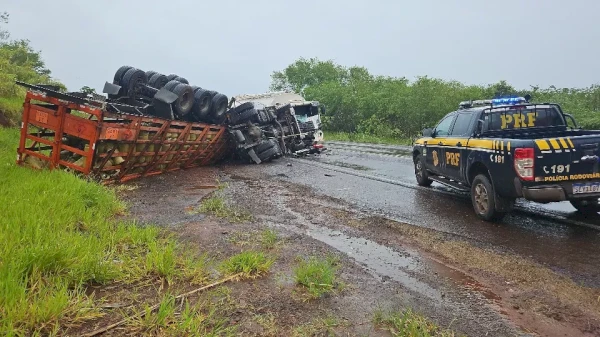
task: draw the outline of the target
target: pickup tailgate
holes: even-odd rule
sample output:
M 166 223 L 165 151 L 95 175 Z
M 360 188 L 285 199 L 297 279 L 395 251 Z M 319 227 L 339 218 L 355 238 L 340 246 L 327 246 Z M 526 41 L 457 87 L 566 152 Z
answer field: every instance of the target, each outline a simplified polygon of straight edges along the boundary
M 557 182 L 573 181 L 575 183 L 585 183 L 592 180 L 600 181 L 599 159 L 600 155 L 600 135 L 583 135 L 579 136 L 538 139 L 535 142 L 537 149 L 535 168 L 536 181 Z M 573 190 L 574 195 L 580 192 L 577 184 L 576 184 Z M 593 192 L 600 191 L 600 183 L 593 188 Z

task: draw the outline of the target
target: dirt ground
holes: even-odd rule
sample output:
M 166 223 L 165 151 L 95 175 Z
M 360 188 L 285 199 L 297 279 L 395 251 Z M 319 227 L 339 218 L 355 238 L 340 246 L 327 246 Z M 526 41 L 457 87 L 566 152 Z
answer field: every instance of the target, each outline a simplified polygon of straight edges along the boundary
M 0 109 L 0 126 L 9 127 L 14 126 L 11 124 L 13 124 L 4 114 Z
M 347 336 L 391 336 L 390 332 L 375 325 L 372 320 L 379 312 L 396 312 L 411 309 L 427 317 L 441 327 L 469 336 L 505 336 L 528 335 L 557 336 L 600 336 L 600 293 L 595 289 L 582 287 L 522 257 L 498 252 L 459 238 L 376 216 L 342 200 L 320 195 L 307 187 L 285 181 L 285 176 L 270 175 L 247 166 L 231 165 L 182 171 L 149 178 L 132 183 L 121 194 L 129 202 L 130 216 L 141 223 L 155 224 L 165 227 L 212 259 L 221 260 L 245 250 L 262 250 L 276 259 L 268 275 L 251 280 L 230 282 L 192 298 L 198 301 L 208 301 L 219 308 L 228 325 L 237 326 L 236 335 L 259 336 L 324 335 Z M 308 299 L 294 280 L 293 271 L 300 259 L 314 257 L 336 257 L 339 264 L 338 276 L 343 287 L 319 299 Z M 115 321 L 142 303 L 155 303 L 165 288 L 163 284 L 151 281 L 128 289 L 98 289 L 95 294 L 107 303 L 107 316 L 82 330 L 87 332 Z M 217 196 L 224 199 L 228 206 L 251 214 L 251 220 L 238 222 L 203 214 L 197 210 L 203 199 Z M 267 229 L 277 232 L 277 243 L 269 249 L 261 248 L 260 235 Z M 131 328 L 124 326 L 105 334 L 117 336 L 131 333 Z M 194 288 L 187 285 L 174 285 L 176 293 Z

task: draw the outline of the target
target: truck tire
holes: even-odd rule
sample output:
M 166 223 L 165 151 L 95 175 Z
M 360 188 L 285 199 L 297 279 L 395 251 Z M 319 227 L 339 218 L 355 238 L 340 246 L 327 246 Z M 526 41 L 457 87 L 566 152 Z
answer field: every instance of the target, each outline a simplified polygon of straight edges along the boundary
M 168 78 L 164 75 L 157 73 L 156 73 L 149 78 L 148 84 L 152 87 L 158 89 L 162 88 L 169 82 Z
M 224 117 L 226 117 L 227 108 L 228 104 L 228 99 L 225 95 L 216 93 L 212 98 L 212 117 L 215 121 L 219 121 L 224 122 Z
M 212 98 L 208 92 L 200 88 L 194 92 L 194 105 L 192 111 L 199 121 L 206 121 L 211 111 L 212 103 Z
M 207 91 L 211 94 L 211 97 L 214 97 L 217 93 L 218 95 L 218 92 L 210 90 Z
M 167 77 L 169 80 L 170 81 L 174 80 L 175 78 L 179 77 L 178 75 L 174 74 L 169 74 L 171 75 L 167 75 Z
M 600 206 L 599 199 L 597 198 L 593 198 L 591 199 L 582 199 L 570 200 L 571 205 L 575 208 L 580 212 L 586 214 L 591 214 L 595 213 L 600 212 Z
M 264 152 L 272 147 L 273 147 L 273 143 L 269 140 L 264 140 L 253 148 L 255 149 L 255 150 L 257 154 Z
M 195 94 L 198 90 L 203 90 L 201 87 L 197 86 L 193 85 L 195 86 L 192 86 L 192 88 L 194 91 Z
M 504 212 L 498 212 L 496 209 L 496 203 L 502 201 L 496 200 L 502 198 L 497 195 L 488 177 L 483 174 L 479 174 L 474 179 L 471 188 L 471 198 L 474 210 L 478 217 L 487 221 L 499 221 L 507 214 Z
M 184 116 L 190 112 L 194 104 L 194 98 L 193 89 L 187 84 L 180 83 L 170 91 L 180 97 L 173 103 L 175 112 L 180 116 Z
M 232 110 L 232 112 L 239 114 L 241 114 L 243 111 L 254 108 L 254 103 L 252 102 L 245 102 L 236 107 L 235 106 Z
M 177 77 L 173 79 L 175 80 L 185 84 L 189 84 L 189 81 L 186 79 L 182 77 L 178 77 L 180 76 Z
M 126 72 L 121 81 L 121 85 L 124 90 L 125 94 L 130 97 L 133 97 L 142 90 L 142 86 L 146 84 L 148 80 L 144 71 L 135 68 L 131 68 Z
M 419 186 L 428 187 L 432 184 L 433 180 L 429 179 L 429 175 L 425 167 L 425 161 L 422 155 L 419 154 L 415 159 L 414 161 L 415 175 L 417 182 Z
M 271 159 L 272 159 L 278 155 L 280 151 L 279 151 L 278 147 L 274 146 L 271 147 L 263 152 L 258 154 L 259 159 L 264 162 L 264 161 L 268 161 Z
M 243 111 L 239 114 L 235 112 L 231 114 L 230 115 L 231 119 L 231 124 L 235 125 L 236 124 L 240 124 L 253 119 L 257 115 L 258 111 L 254 109 L 249 109 L 244 111 Z
M 158 73 L 154 71 L 153 71 L 147 71 L 145 72 L 148 79 L 149 79 L 154 75 Z
M 270 114 L 265 110 L 260 110 L 257 116 L 259 125 L 264 125 L 269 124 L 272 120 Z
M 116 72 L 114 76 L 113 83 L 114 84 L 120 85 L 122 79 L 126 72 L 133 68 L 134 67 L 128 66 L 121 66 Z
M 217 117 L 214 117 L 209 120 L 214 124 L 221 125 L 223 125 L 227 119 L 227 115 L 225 114 L 222 115 Z
M 180 82 L 172 80 L 171 80 L 163 87 L 167 90 L 172 91 Z

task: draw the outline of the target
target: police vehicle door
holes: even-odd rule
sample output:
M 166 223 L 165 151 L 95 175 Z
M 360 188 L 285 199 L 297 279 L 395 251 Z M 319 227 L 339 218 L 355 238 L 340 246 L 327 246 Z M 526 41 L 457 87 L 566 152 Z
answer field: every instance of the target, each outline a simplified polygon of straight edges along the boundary
M 427 169 L 437 174 L 443 174 L 444 156 L 444 145 L 456 116 L 455 114 L 451 114 L 440 121 L 434 130 L 432 137 L 427 144 L 427 148 L 426 165 Z
M 456 119 L 445 142 L 444 161 L 443 171 L 442 175 L 449 178 L 462 181 L 463 161 L 467 158 L 466 148 L 469 137 L 472 130 L 473 116 L 473 112 L 464 112 L 456 115 Z

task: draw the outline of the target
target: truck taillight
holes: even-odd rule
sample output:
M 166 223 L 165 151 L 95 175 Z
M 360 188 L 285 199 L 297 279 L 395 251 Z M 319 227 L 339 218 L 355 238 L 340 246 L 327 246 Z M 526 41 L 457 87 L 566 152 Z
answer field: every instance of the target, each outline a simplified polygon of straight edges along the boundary
M 514 166 L 516 173 L 522 180 L 529 181 L 534 181 L 534 148 L 516 148 L 514 154 Z

